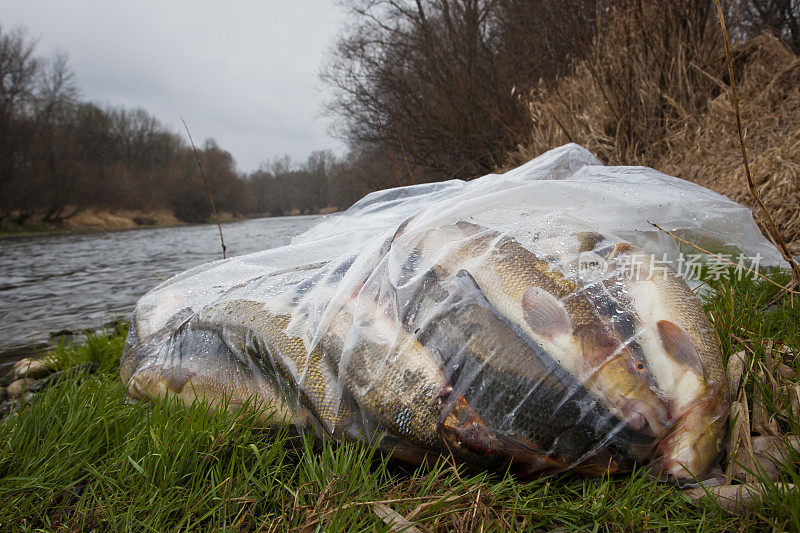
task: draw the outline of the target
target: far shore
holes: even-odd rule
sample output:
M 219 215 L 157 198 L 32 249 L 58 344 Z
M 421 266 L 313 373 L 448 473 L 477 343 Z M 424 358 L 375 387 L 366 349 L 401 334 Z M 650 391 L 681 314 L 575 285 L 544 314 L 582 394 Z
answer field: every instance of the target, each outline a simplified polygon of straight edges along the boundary
M 0 239 L 29 237 L 43 235 L 87 233 L 103 231 L 113 231 L 193 225 L 198 223 L 182 221 L 176 218 L 171 212 L 163 210 L 146 212 L 147 211 L 119 210 L 115 211 L 92 209 L 82 211 L 58 224 L 33 223 L 0 227 Z M 259 214 L 250 216 L 236 215 L 225 212 L 219 213 L 221 223 L 235 222 L 257 218 L 270 218 L 270 214 Z M 302 213 L 296 210 L 280 216 L 309 216 L 330 214 L 338 210 L 332 207 L 326 207 L 317 212 L 309 213 Z M 201 224 L 215 224 L 217 220 L 211 217 Z

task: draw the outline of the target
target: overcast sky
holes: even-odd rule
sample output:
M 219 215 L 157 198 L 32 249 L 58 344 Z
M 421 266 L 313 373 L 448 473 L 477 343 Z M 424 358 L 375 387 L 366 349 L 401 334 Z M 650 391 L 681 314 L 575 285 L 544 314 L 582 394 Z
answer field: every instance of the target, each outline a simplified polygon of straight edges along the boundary
M 321 116 L 322 105 L 330 96 L 316 76 L 343 20 L 343 12 L 329 0 L 235 0 L 221 1 L 153 0 L 126 1 L 110 0 L 0 0 L 0 22 L 5 30 L 24 24 L 30 35 L 38 39 L 37 54 L 49 56 L 58 49 L 66 51 L 83 99 L 102 104 L 144 108 L 172 129 L 183 134 L 179 114 L 186 119 L 196 143 L 211 137 L 233 154 L 241 171 L 253 171 L 266 159 L 286 154 L 301 162 L 312 150 L 329 148 L 340 154 L 343 146 L 328 135 L 329 119 Z

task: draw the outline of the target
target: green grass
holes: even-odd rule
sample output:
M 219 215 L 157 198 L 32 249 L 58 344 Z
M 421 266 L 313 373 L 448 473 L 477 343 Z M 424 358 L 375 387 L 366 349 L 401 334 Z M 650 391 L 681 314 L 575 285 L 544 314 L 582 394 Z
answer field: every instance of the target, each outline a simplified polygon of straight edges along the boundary
M 781 493 L 772 484 L 763 503 L 732 516 L 709 500 L 691 501 L 673 486 L 658 482 L 639 472 L 625 476 L 581 479 L 562 474 L 524 482 L 507 476 L 456 469 L 445 458 L 429 466 L 413 467 L 392 461 L 363 444 L 320 443 L 294 436 L 287 430 L 267 430 L 256 413 L 211 411 L 201 404 L 181 409 L 167 403 L 127 404 L 117 367 L 125 331 L 121 330 L 87 337 L 86 345 L 59 347 L 55 353 L 61 367 L 88 361 L 99 363 L 99 373 L 79 381 L 65 381 L 43 392 L 34 403 L 0 425 L 0 530 L 260 531 L 315 530 L 389 531 L 389 526 L 376 512 L 375 502 L 381 502 L 422 529 L 436 531 L 578 530 L 599 531 L 670 529 L 682 531 L 800 530 L 800 495 L 797 490 Z M 767 337 L 779 340 L 800 353 L 800 300 L 791 308 L 788 296 L 766 307 L 778 289 L 766 283 L 744 282 L 713 284 L 717 294 L 706 305 L 722 336 L 726 358 L 743 348 L 743 340 L 761 357 Z M 766 405 L 784 431 L 799 434 L 800 430 L 781 388 L 763 386 Z M 781 472 L 781 481 L 800 483 L 797 469 L 788 464 Z M 751 395 L 760 382 L 753 372 L 744 387 Z M 799 371 L 797 360 L 785 361 Z
M 67 230 L 60 229 L 42 224 L 36 225 L 26 225 L 16 228 L 6 228 L 0 229 L 0 239 L 8 237 L 23 237 L 67 232 Z

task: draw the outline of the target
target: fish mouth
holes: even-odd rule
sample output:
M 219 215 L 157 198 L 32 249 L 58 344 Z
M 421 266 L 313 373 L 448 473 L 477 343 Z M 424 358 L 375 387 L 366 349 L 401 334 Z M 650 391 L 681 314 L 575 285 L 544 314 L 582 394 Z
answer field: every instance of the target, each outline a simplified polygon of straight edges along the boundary
M 629 399 L 622 404 L 620 410 L 629 427 L 634 430 L 651 436 L 660 437 L 666 436 L 674 424 L 664 421 L 659 415 L 656 407 L 643 400 L 637 399 Z
M 725 425 L 727 409 L 727 398 L 718 398 L 719 392 L 712 392 L 708 397 L 684 410 L 673 426 L 673 430 L 662 439 L 655 452 L 653 461 L 648 465 L 651 471 L 662 479 L 680 484 L 707 477 L 708 471 L 720 454 Z

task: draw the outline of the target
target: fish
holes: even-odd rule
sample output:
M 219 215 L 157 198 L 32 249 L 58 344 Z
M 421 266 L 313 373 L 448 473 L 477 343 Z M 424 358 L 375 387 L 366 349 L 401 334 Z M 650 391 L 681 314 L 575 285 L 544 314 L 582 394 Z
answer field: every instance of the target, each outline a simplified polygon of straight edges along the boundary
M 659 444 L 651 468 L 666 477 L 688 482 L 706 473 L 721 454 L 730 402 L 722 357 L 721 344 L 716 330 L 703 310 L 700 300 L 671 266 L 629 243 L 618 243 L 608 255 L 609 271 L 613 273 L 606 283 L 607 288 L 623 306 L 631 310 L 636 323 L 634 337 L 647 361 L 657 385 L 668 404 L 669 416 L 673 429 Z
M 398 247 L 404 246 L 408 254 L 423 258 L 420 270 L 434 269 L 445 277 L 462 270 L 470 274 L 493 307 L 503 317 L 538 344 L 598 398 L 609 409 L 636 429 L 644 429 L 656 435 L 664 435 L 669 429 L 666 404 L 653 390 L 653 380 L 645 361 L 639 358 L 613 334 L 613 329 L 601 320 L 579 285 L 509 236 L 466 221 L 407 235 L 403 225 L 394 236 Z
M 319 437 L 370 442 L 406 461 L 420 463 L 443 453 L 465 464 L 528 476 L 567 470 L 592 475 L 627 471 L 646 464 L 656 476 L 683 482 L 708 470 L 720 450 L 728 404 L 718 338 L 690 290 L 675 273 L 657 282 L 611 272 L 592 283 L 572 275 L 572 255 L 530 250 L 505 233 L 463 221 L 411 233 L 407 223 L 372 247 L 329 261 L 250 278 L 232 287 L 220 287 L 200 305 L 176 289 L 150 295 L 138 309 L 121 360 L 121 374 L 131 398 L 139 401 L 168 395 L 186 403 L 202 397 L 214 404 L 272 406 L 279 418 Z M 612 265 L 636 259 L 644 253 L 625 242 L 612 245 L 599 233 L 577 236 L 579 250 L 591 250 Z
M 464 461 L 481 462 L 482 458 L 472 450 L 496 446 L 493 434 L 462 398 L 454 397 L 440 365 L 408 332 L 370 306 L 371 299 L 366 297 L 360 306 L 368 306 L 362 322 L 355 311 L 355 298 L 329 304 L 334 309 L 317 342 L 308 350 L 302 338 L 291 332 L 292 315 L 274 313 L 262 302 L 240 299 L 217 302 L 184 319 L 180 313 L 144 344 L 129 340 L 122 355 L 123 378 L 133 399 L 152 398 L 168 395 L 188 403 L 195 397 L 211 399 L 217 405 L 228 394 L 232 405 L 248 396 L 275 407 L 284 419 L 306 429 L 313 420 L 327 434 L 335 438 L 369 440 L 381 436 L 398 456 L 412 462 L 424 462 L 428 453 L 450 453 Z
M 300 428 L 309 427 L 312 417 L 306 409 L 290 403 L 276 383 L 264 374 L 241 362 L 218 333 L 210 329 L 195 327 L 190 320 L 176 326 L 176 320 L 172 320 L 144 340 L 138 338 L 135 328 L 131 328 L 121 356 L 121 378 L 127 389 L 127 395 L 132 401 L 153 400 L 166 397 L 188 405 L 198 400 L 207 402 L 209 407 L 226 406 L 231 412 L 245 405 L 260 412 L 266 422 L 276 425 L 292 424 Z
M 496 455 L 506 454 L 516 473 L 526 476 L 536 473 L 563 471 L 569 468 L 614 472 L 630 469 L 633 463 L 649 456 L 658 441 L 652 434 L 636 431 L 609 411 L 543 349 L 497 313 L 468 272 L 463 270 L 443 280 L 431 271 L 414 288 L 402 321 L 429 351 L 434 352 L 442 359 L 447 379 L 498 437 L 500 448 L 485 451 Z
M 388 430 L 392 436 L 408 442 L 420 450 L 450 454 L 463 461 L 491 466 L 496 462 L 485 457 L 483 451 L 487 449 L 499 449 L 502 445 L 493 431 L 461 395 L 454 390 L 444 373 L 441 362 L 398 322 L 386 315 L 372 295 L 347 300 L 327 325 L 323 325 L 319 344 L 334 366 L 338 368 L 338 377 L 355 400 L 360 412 L 373 417 L 380 422 L 379 430 Z M 411 462 L 421 462 L 425 457 L 413 457 Z

